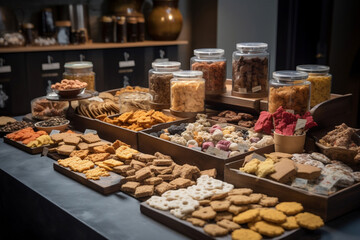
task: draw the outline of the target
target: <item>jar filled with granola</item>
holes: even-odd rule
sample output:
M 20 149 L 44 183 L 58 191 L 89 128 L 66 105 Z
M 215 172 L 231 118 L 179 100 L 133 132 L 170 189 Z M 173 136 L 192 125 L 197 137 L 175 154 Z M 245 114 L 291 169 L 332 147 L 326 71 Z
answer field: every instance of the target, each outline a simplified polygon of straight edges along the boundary
M 180 70 L 181 62 L 173 62 L 152 62 L 152 68 L 149 72 L 149 91 L 153 99 L 151 103 L 152 108 L 157 110 L 166 109 L 170 108 L 170 81 L 173 77 L 173 73 Z
M 203 77 L 205 80 L 205 91 L 206 95 L 217 95 L 226 92 L 226 88 L 225 84 L 226 80 L 226 59 L 224 56 L 224 49 L 208 48 L 210 49 L 194 49 L 194 57 L 192 57 L 190 61 L 191 69 L 201 71 L 203 72 Z
M 170 93 L 171 95 L 171 105 L 170 109 L 171 113 L 177 116 L 182 117 L 191 117 L 196 115 L 197 113 L 205 111 L 205 80 L 202 78 L 203 74 L 201 71 L 179 71 L 173 73 L 174 77 L 171 81 Z
M 92 62 L 83 61 L 80 61 L 76 62 L 68 62 L 64 64 L 65 71 L 63 74 L 63 78 L 65 79 L 78 80 L 84 82 L 88 84 L 86 88 L 88 90 L 95 90 L 95 74 L 93 71 L 93 66 Z
M 310 108 L 310 93 L 311 83 L 307 80 L 308 74 L 304 72 L 294 71 L 278 71 L 273 73 L 273 78 L 270 82 L 269 94 L 268 103 L 268 112 L 273 113 L 281 106 L 288 111 L 295 114 L 299 114 L 304 115 Z
M 232 95 L 236 96 L 245 97 L 266 97 L 268 93 L 268 85 L 269 63 L 269 53 L 267 52 L 268 44 L 266 43 L 250 42 L 248 43 L 240 43 L 236 44 L 237 51 L 233 52 L 232 61 Z
M 307 81 L 311 82 L 311 91 L 310 106 L 313 107 L 318 104 L 322 102 L 330 99 L 331 89 L 331 85 L 332 77 L 329 73 L 330 68 L 328 66 L 320 65 L 300 65 L 296 67 L 297 72 L 298 71 L 302 71 L 308 73 L 308 77 Z
M 127 112 L 141 110 L 150 110 L 150 103 L 152 99 L 151 95 L 149 93 L 143 92 L 133 91 L 135 92 L 124 92 L 119 95 L 120 113 L 121 114 Z

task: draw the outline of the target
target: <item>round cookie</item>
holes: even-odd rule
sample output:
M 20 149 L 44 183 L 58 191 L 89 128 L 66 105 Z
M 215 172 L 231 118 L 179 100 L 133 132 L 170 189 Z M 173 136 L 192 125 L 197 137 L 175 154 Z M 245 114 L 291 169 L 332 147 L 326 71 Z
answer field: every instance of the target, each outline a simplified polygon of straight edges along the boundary
M 299 228 L 299 226 L 297 222 L 295 217 L 293 216 L 289 216 L 291 217 L 287 217 L 286 222 L 282 223 L 281 225 L 284 229 L 289 230 L 295 229 Z
M 206 233 L 210 235 L 215 237 L 218 236 L 223 236 L 228 234 L 228 230 L 224 228 L 219 226 L 216 224 L 208 224 L 203 228 Z
M 215 218 L 216 214 L 216 212 L 210 207 L 204 207 L 202 208 L 197 210 L 193 212 L 192 213 L 192 217 L 199 218 L 205 220 L 207 220 Z
M 242 195 L 233 195 L 235 196 L 230 196 L 228 200 L 232 203 L 236 205 L 243 205 L 252 203 L 254 200 L 255 199 L 248 197 L 250 196 Z
M 308 212 L 303 212 L 305 213 L 300 213 L 295 216 L 295 218 L 298 224 L 302 227 L 307 229 L 314 230 L 323 226 L 324 224 L 323 220 L 318 216 Z
M 200 206 L 206 206 L 210 204 L 210 200 L 204 199 L 205 200 L 200 200 L 198 201 Z
M 232 220 L 233 218 L 233 214 L 229 212 L 218 212 L 215 218 L 215 221 L 220 221 L 224 219 L 228 220 Z
M 268 209 L 261 209 L 259 215 L 260 213 L 261 218 L 269 222 L 278 224 L 283 223 L 286 221 L 286 215 L 280 211 L 279 211 L 275 209 L 270 208 Z
M 228 194 L 229 196 L 234 195 L 249 195 L 254 192 L 253 191 L 253 190 L 249 188 L 239 188 L 235 189 L 232 189 Z
M 280 211 L 286 214 L 287 215 L 294 215 L 303 211 L 303 207 L 300 203 L 294 202 L 282 202 L 278 204 L 277 204 L 275 208 Z
M 256 222 L 254 226 L 259 233 L 266 236 L 270 237 L 274 237 L 282 235 L 284 233 L 284 229 L 281 227 L 277 225 L 263 221 L 258 221 L 260 222 Z
M 233 218 L 233 220 L 235 223 L 242 224 L 246 223 L 251 222 L 259 215 L 259 209 L 251 209 L 249 210 L 248 210 L 239 214 Z
M 240 225 L 229 220 L 225 219 L 222 220 L 217 222 L 217 226 L 218 225 L 221 227 L 225 228 L 229 231 L 233 231 L 237 229 L 240 229 L 241 227 Z
M 211 201 L 216 200 L 220 200 L 225 199 L 228 195 L 228 193 L 227 192 L 223 192 L 223 193 L 216 194 L 210 197 L 212 198 L 210 199 Z
M 245 240 L 243 239 L 250 240 L 261 240 L 262 238 L 262 236 L 258 233 L 249 229 L 240 229 L 233 231 L 231 236 L 233 240 Z
M 195 226 L 203 227 L 206 223 L 205 221 L 197 218 L 187 218 L 186 220 L 191 223 Z
M 257 203 L 262 199 L 263 195 L 264 194 L 256 193 L 252 193 L 254 194 L 250 194 L 249 196 L 251 200 L 252 205 L 253 204 Z
M 224 200 L 226 201 L 214 201 L 210 202 L 210 205 L 214 211 L 218 212 L 227 211 L 229 208 L 231 204 L 230 201 Z
M 276 197 L 264 197 L 260 200 L 259 204 L 262 206 L 267 207 L 274 207 L 277 203 L 278 205 L 278 198 Z
M 242 206 L 231 205 L 228 210 L 228 212 L 232 213 L 232 214 L 236 215 L 249 209 L 250 208 L 246 205 Z

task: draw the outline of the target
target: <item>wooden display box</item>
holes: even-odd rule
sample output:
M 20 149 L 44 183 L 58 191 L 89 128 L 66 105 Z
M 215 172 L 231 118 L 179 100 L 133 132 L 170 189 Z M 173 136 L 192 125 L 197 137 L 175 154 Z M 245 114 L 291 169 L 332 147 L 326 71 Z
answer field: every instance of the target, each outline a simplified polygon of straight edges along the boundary
M 274 149 L 273 145 L 268 146 L 264 148 L 251 151 L 229 158 L 223 158 L 206 153 L 199 150 L 195 150 L 182 145 L 178 144 L 150 135 L 153 132 L 157 132 L 161 130 L 169 127 L 174 124 L 178 125 L 182 123 L 191 123 L 195 122 L 196 118 L 191 118 L 185 120 L 154 126 L 150 129 L 145 130 L 139 132 L 138 139 L 138 143 L 139 151 L 146 153 L 153 154 L 156 152 L 160 152 L 167 155 L 170 155 L 176 163 L 181 164 L 188 164 L 197 166 L 201 170 L 216 168 L 217 172 L 217 178 L 223 181 L 224 177 L 224 169 L 225 163 L 233 162 L 233 161 L 241 159 L 253 152 L 264 151 L 268 152 Z M 216 121 L 208 120 L 213 124 L 217 123 Z
M 237 171 L 243 165 L 244 159 L 242 159 L 226 164 L 224 174 L 224 180 L 227 182 L 232 184 L 236 187 L 245 187 L 253 189 L 256 192 L 260 192 L 271 196 L 275 196 L 279 198 L 279 201 L 294 201 L 299 202 L 303 205 L 305 210 L 319 215 L 326 221 L 328 221 L 345 214 L 359 207 L 360 207 L 360 202 L 356 199 L 360 199 L 360 183 L 357 183 L 349 187 L 343 189 L 329 196 L 321 195 L 313 193 L 268 179 L 264 178 L 259 178 L 255 175 L 244 173 Z M 272 152 L 270 151 L 266 153 Z

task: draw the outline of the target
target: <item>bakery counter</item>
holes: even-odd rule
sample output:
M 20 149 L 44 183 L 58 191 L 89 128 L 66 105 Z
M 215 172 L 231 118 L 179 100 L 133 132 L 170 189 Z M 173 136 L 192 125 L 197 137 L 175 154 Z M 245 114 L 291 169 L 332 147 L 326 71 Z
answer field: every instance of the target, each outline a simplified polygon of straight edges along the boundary
M 104 196 L 64 176 L 53 169 L 53 160 L 39 155 L 30 155 L 7 144 L 0 139 L 0 239 L 55 239 L 176 239 L 185 239 L 185 236 L 141 214 L 139 202 L 133 198 L 120 192 L 108 196 Z M 330 222 L 324 227 L 314 233 L 308 233 L 307 239 L 358 239 L 360 232 L 360 209 Z

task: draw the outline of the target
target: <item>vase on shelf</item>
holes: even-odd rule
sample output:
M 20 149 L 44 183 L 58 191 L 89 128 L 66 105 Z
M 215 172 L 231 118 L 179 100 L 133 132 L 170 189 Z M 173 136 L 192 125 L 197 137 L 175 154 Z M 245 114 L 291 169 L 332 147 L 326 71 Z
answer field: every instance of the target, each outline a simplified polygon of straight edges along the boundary
M 182 26 L 183 19 L 180 11 L 178 8 L 178 0 L 153 0 L 153 8 L 148 18 L 147 22 L 147 26 L 148 32 L 150 36 L 153 40 L 159 40 L 163 41 L 170 40 L 176 40 L 180 33 Z

